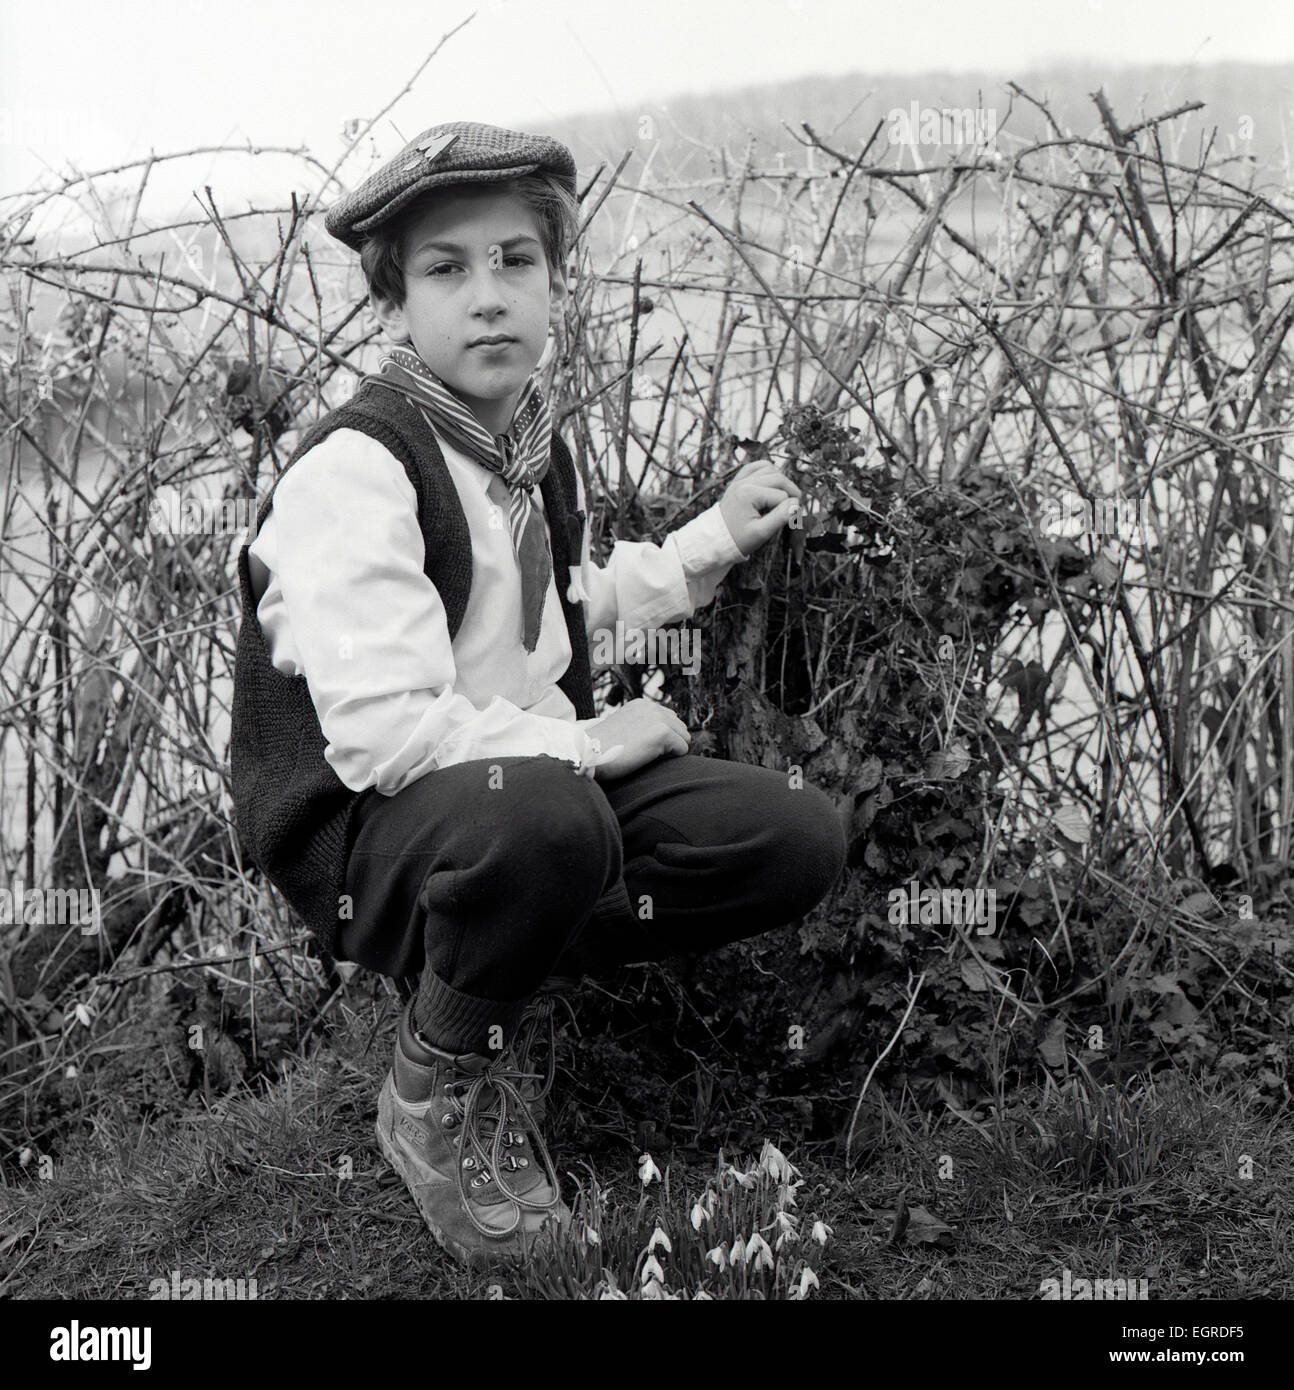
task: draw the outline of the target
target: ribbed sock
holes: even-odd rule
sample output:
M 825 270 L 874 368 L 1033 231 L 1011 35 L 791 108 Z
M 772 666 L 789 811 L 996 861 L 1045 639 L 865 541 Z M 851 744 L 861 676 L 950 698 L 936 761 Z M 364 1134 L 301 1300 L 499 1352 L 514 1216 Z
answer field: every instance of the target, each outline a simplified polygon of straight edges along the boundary
M 424 968 L 413 1007 L 413 1021 L 420 1034 L 432 1046 L 454 1053 L 469 1052 L 495 1056 L 510 1040 L 528 1001 L 505 1002 L 479 998 L 458 991 L 437 976 L 429 968 Z M 500 1031 L 491 1038 L 491 1030 L 497 1026 Z M 498 1047 L 491 1047 L 491 1041 L 498 1042 Z

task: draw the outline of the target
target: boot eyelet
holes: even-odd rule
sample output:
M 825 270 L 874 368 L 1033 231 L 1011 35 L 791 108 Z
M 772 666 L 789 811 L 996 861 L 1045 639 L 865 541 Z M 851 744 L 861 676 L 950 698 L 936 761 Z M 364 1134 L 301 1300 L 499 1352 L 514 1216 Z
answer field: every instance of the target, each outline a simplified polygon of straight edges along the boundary
M 516 1166 L 523 1168 L 528 1167 L 528 1161 L 524 1156 L 516 1160 Z
M 458 1122 L 458 1116 L 452 1113 L 447 1113 L 442 1118 L 442 1125 L 446 1128 L 452 1128 L 456 1126 Z
M 475 1168 L 475 1159 L 469 1155 L 463 1159 L 463 1168 L 470 1170 Z

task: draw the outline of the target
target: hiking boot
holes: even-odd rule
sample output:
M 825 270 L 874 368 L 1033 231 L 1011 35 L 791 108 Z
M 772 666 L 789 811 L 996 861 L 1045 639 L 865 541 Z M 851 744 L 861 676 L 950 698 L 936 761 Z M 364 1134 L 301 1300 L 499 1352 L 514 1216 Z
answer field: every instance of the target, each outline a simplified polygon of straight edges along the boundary
M 546 1095 L 549 1083 L 536 1089 L 537 1074 L 519 1070 L 510 1048 L 496 1058 L 474 1053 L 456 1054 L 434 1047 L 415 1032 L 411 1003 L 403 1013 L 393 1064 L 378 1097 L 377 1136 L 385 1157 L 403 1178 L 437 1242 L 458 1261 L 477 1268 L 525 1260 L 539 1240 L 563 1234 L 572 1217 L 561 1197 L 557 1176 L 538 1123 L 520 1087 Z

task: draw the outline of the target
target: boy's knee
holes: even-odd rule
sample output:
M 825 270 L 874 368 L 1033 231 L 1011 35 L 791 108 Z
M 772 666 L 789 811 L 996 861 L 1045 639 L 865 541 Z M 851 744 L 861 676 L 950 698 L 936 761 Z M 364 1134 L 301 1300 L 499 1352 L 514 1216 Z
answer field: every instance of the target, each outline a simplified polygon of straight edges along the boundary
M 601 879 L 619 872 L 621 847 L 618 823 L 602 792 L 588 779 L 575 774 L 570 764 L 550 757 L 529 758 L 505 770 L 504 780 L 511 786 L 502 830 L 515 850 L 528 860 L 534 872 L 561 880 L 574 876 Z
M 772 853 L 783 892 L 798 916 L 806 913 L 824 898 L 842 872 L 847 857 L 847 841 L 841 816 L 830 797 L 814 786 L 788 789 L 780 801 L 774 832 L 778 843 Z

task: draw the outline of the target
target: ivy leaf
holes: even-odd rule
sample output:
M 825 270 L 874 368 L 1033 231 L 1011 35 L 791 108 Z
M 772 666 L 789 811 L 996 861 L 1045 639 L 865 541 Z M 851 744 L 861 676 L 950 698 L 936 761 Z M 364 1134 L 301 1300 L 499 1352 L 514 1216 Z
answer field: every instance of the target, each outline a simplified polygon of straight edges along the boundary
M 1052 817 L 1052 826 L 1065 840 L 1077 846 L 1089 844 L 1091 837 L 1090 823 L 1085 812 L 1080 806 L 1070 804 L 1059 808 Z
M 1104 554 L 1098 554 L 1091 564 L 1090 571 L 1091 576 L 1104 591 L 1112 591 L 1118 579 L 1119 571 L 1118 567 Z
M 982 967 L 978 962 L 972 959 L 965 959 L 961 962 L 960 969 L 961 977 L 967 988 L 974 992 L 985 992 L 989 990 L 990 986 Z
M 855 786 L 855 792 L 869 792 L 879 785 L 883 772 L 882 760 L 878 757 L 872 755 L 861 766 Z
M 1188 1027 L 1195 1023 L 1200 1017 L 1199 1011 L 1179 988 L 1167 997 L 1163 1012 L 1165 1017 L 1175 1026 Z
M 906 1233 L 908 1240 L 935 1245 L 945 1249 L 953 1245 L 953 1228 L 929 1212 L 922 1206 L 915 1206 L 908 1209 L 909 1218 Z
M 1037 927 L 1048 915 L 1048 906 L 1039 900 L 1025 900 L 1019 909 L 1020 918 L 1025 924 L 1031 927 Z
M 963 744 L 957 742 L 946 749 L 933 751 L 927 758 L 924 771 L 924 775 L 931 780 L 955 779 L 965 772 L 971 761 L 970 754 Z
M 1026 666 L 1013 657 L 1007 671 L 1000 681 L 1005 688 L 1016 689 L 1022 718 L 1026 724 L 1033 713 L 1044 714 L 1043 703 L 1049 682 L 1047 671 L 1037 661 L 1030 661 Z

